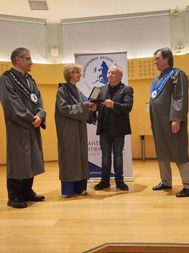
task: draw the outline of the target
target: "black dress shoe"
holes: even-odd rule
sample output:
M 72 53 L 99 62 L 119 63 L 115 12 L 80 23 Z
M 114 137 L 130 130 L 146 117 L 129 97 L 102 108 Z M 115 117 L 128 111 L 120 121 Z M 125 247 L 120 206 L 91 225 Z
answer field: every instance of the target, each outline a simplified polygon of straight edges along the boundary
M 183 188 L 181 191 L 176 194 L 176 197 L 189 197 L 189 189 Z
M 127 184 L 126 184 L 122 181 L 117 181 L 116 184 L 116 188 L 117 188 L 121 190 L 125 191 L 129 190 L 129 188 Z
M 22 200 L 18 198 L 13 199 L 15 200 L 8 200 L 7 205 L 12 207 L 15 208 L 26 208 L 27 207 L 27 203 L 26 203 Z
M 168 186 L 163 184 L 164 183 L 159 183 L 159 185 L 155 186 L 152 188 L 154 191 L 168 189 L 172 189 L 172 186 Z
M 107 188 L 111 187 L 110 186 L 110 183 L 108 182 L 100 181 L 96 186 L 95 184 L 94 189 L 97 190 L 101 190 Z
M 24 196 L 23 195 L 23 199 L 26 201 L 28 201 L 37 202 L 42 201 L 46 198 L 42 195 L 37 195 L 36 193 L 32 193 L 32 194 Z

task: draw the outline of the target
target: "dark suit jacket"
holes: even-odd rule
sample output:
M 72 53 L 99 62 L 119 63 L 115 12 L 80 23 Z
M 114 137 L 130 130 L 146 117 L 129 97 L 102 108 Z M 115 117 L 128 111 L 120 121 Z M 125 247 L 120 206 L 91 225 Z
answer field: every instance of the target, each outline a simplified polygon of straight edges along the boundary
M 133 88 L 129 86 L 127 86 L 120 82 L 120 86 L 118 90 L 112 99 L 114 101 L 113 116 L 111 122 L 110 129 L 110 133 L 114 136 L 120 136 L 124 135 L 131 134 L 131 129 L 130 125 L 129 112 L 131 111 L 133 104 Z M 103 109 L 105 106 L 101 104 L 99 104 L 98 109 L 98 120 L 97 131 L 97 135 L 101 134 L 102 126 L 102 121 Z M 98 97 L 104 100 L 108 98 L 108 85 L 106 85 L 101 87 L 101 90 Z

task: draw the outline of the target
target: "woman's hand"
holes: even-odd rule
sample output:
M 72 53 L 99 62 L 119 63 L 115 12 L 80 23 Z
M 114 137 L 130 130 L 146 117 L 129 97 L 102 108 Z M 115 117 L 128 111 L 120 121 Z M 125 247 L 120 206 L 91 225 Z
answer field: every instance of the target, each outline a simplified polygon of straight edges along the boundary
M 96 111 L 97 109 L 97 104 L 93 103 L 94 102 L 89 102 L 89 107 L 90 107 L 92 111 Z

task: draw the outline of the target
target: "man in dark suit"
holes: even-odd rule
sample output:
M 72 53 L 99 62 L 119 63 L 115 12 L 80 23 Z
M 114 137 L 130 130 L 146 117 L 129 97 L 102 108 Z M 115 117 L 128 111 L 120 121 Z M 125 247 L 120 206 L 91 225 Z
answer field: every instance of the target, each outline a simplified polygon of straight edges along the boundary
M 128 190 L 128 186 L 124 183 L 123 176 L 123 155 L 122 155 L 124 144 L 124 139 L 126 134 L 131 134 L 131 130 L 129 116 L 129 112 L 131 111 L 133 104 L 133 91 L 132 87 L 124 85 L 121 81 L 123 73 L 122 68 L 114 64 L 108 71 L 108 78 L 109 84 L 102 86 L 98 98 L 105 101 L 98 105 L 98 120 L 97 133 L 100 137 L 100 144 L 102 152 L 102 168 L 101 181 L 93 188 L 96 190 L 100 190 L 110 187 L 110 178 L 112 158 L 111 158 L 113 150 L 113 161 L 115 177 L 116 187 L 121 190 Z

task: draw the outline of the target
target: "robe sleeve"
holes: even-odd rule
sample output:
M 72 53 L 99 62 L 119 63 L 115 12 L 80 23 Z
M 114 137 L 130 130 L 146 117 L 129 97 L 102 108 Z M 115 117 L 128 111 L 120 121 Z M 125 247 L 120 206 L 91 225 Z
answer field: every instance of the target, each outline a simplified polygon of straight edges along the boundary
M 41 93 L 40 95 L 39 101 L 38 105 L 39 104 L 37 115 L 41 118 L 41 127 L 44 129 L 46 129 L 46 113 L 43 108 L 43 102 L 41 97 Z
M 183 71 L 179 70 L 178 70 L 172 78 L 173 82 L 172 84 L 173 86 L 173 91 L 171 97 L 170 119 L 170 121 L 174 121 L 185 122 L 187 121 L 188 105 L 188 79 L 186 75 Z
M 46 129 L 46 112 L 44 110 L 43 103 L 40 91 L 38 89 L 35 81 L 30 74 L 28 78 L 27 78 L 29 82 L 31 87 L 33 86 L 34 89 L 37 94 L 38 92 L 38 98 L 39 100 L 37 104 L 34 108 L 37 112 L 33 113 L 34 115 L 35 117 L 35 115 L 39 116 L 41 120 L 41 124 L 40 126 L 44 129 Z
M 87 120 L 89 117 L 89 107 L 88 103 L 85 102 L 76 104 L 70 104 L 69 102 L 69 98 L 68 98 L 66 93 L 65 92 L 62 88 L 59 88 L 57 92 L 56 100 L 56 104 L 58 109 L 60 113 L 61 114 L 66 117 L 77 120 Z
M 26 128 L 29 128 L 34 120 L 34 115 L 27 109 L 18 95 L 12 83 L 8 77 L 4 75 L 2 75 L 0 81 L 0 97 L 4 112 L 5 116 L 9 118 L 18 124 Z

